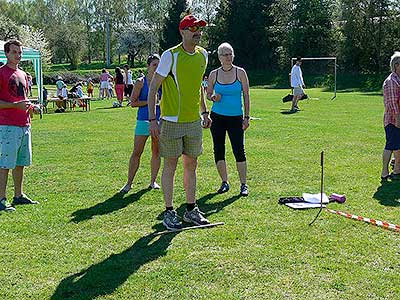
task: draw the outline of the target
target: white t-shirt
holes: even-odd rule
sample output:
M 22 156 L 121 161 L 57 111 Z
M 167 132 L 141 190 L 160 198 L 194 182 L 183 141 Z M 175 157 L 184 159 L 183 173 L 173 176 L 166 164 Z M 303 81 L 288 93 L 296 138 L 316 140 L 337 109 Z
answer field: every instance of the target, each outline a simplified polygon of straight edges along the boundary
M 292 67 L 291 74 L 291 87 L 302 87 L 304 84 L 301 68 L 296 64 Z
M 131 70 L 128 70 L 126 74 L 126 84 L 131 85 L 133 85 L 132 73 Z

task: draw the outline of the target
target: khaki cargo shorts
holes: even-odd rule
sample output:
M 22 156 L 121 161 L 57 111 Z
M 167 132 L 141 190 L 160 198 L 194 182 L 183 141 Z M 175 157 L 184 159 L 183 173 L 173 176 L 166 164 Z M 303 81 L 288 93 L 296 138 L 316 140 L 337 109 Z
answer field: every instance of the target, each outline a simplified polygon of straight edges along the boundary
M 201 121 L 197 120 L 193 122 L 185 123 L 178 123 L 162 120 L 161 122 L 160 145 L 160 156 L 165 158 L 172 157 L 179 157 L 183 154 L 193 157 L 199 157 L 202 153 L 202 132 Z

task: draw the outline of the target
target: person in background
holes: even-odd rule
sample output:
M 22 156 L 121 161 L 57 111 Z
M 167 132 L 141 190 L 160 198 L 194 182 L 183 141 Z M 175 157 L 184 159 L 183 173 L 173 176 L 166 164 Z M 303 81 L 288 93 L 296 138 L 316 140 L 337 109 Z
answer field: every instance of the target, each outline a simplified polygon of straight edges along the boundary
M 108 98 L 112 98 L 114 97 L 113 88 L 114 88 L 113 85 L 113 81 L 111 80 L 109 80 L 108 85 Z
M 103 99 L 108 96 L 109 80 L 111 79 L 112 81 L 112 77 L 106 69 L 104 69 L 103 68 L 102 73 L 100 76 L 100 97 Z
M 87 83 L 87 92 L 89 97 L 94 97 L 94 84 L 91 78 L 88 78 Z
M 119 191 L 122 193 L 127 193 L 131 188 L 132 183 L 139 167 L 140 159 L 144 149 L 147 140 L 150 134 L 149 129 L 149 122 L 147 101 L 149 84 L 159 63 L 160 58 L 158 54 L 153 54 L 148 57 L 147 62 L 147 75 L 144 76 L 137 79 L 135 83 L 131 98 L 131 107 L 138 107 L 138 108 L 133 151 L 129 161 L 128 180 L 124 187 Z M 154 189 L 158 189 L 161 187 L 157 184 L 156 180 L 160 166 L 159 145 L 159 141 L 155 137 L 151 137 L 151 149 L 152 153 L 151 162 L 151 176 L 149 188 Z M 156 118 L 158 123 L 160 119 L 160 109 L 159 105 L 156 105 Z M 158 92 L 157 97 L 159 100 L 161 97 L 161 88 Z
M 386 182 L 389 178 L 395 180 L 400 180 L 400 104 L 400 52 L 395 52 L 391 58 L 390 63 L 391 72 L 385 80 L 383 84 L 384 114 L 384 127 L 386 139 L 386 143 L 383 151 L 382 160 L 382 167 L 381 180 Z M 392 153 L 394 153 L 395 161 L 392 175 L 389 172 L 389 163 L 391 159 Z
M 225 144 L 226 134 L 228 134 L 235 159 L 240 181 L 240 196 L 248 196 L 249 192 L 248 186 L 246 181 L 247 177 L 247 164 L 244 146 L 244 132 L 249 127 L 250 111 L 249 82 L 245 69 L 233 65 L 234 55 L 234 51 L 232 47 L 229 43 L 222 43 L 218 48 L 218 57 L 222 66 L 212 71 L 209 76 L 207 92 L 207 98 L 213 102 L 210 116 L 212 120 L 211 131 L 213 139 L 214 149 L 214 157 L 218 173 L 223 181 L 217 193 L 226 193 L 229 189 L 228 175 L 225 157 Z
M 29 111 L 32 105 L 27 97 L 28 87 L 28 81 L 26 73 L 19 69 L 18 66 L 21 60 L 23 48 L 21 42 L 17 40 L 9 40 L 4 45 L 4 52 L 7 58 L 7 62 L 5 66 L 0 67 L 0 142 L 2 146 L 0 148 L 0 210 L 5 211 L 15 211 L 14 206 L 24 204 L 39 204 L 24 194 L 23 189 L 24 168 L 31 165 L 32 161 L 31 122 Z M 6 192 L 8 178 L 10 169 L 12 170 L 12 174 L 14 185 L 14 194 L 12 206 L 7 205 Z
M 297 56 L 295 65 L 292 67 L 290 75 L 291 85 L 293 89 L 293 95 L 291 112 L 293 113 L 299 111 L 298 103 L 299 101 L 305 93 L 304 90 L 305 86 L 302 74 L 302 71 L 300 67 L 302 64 L 302 58 Z
M 57 79 L 56 84 L 55 82 L 56 86 L 56 95 L 57 97 L 62 96 L 62 92 L 63 88 L 65 85 L 65 83 L 63 81 L 61 76 L 58 76 Z
M 129 65 L 125 64 L 127 65 L 124 65 L 124 78 L 125 90 L 124 88 L 125 95 L 127 99 L 128 103 L 127 105 L 129 105 L 134 83 L 133 82 L 132 72 L 129 67 Z
M 64 113 L 65 111 L 68 97 L 68 93 L 67 86 L 65 83 L 61 89 L 60 95 L 59 93 L 58 96 L 58 100 L 56 100 L 56 104 L 57 108 L 55 111 L 55 113 Z
M 115 91 L 118 102 L 120 107 L 122 106 L 123 99 L 124 95 L 124 87 L 125 89 L 124 80 L 124 75 L 120 68 L 116 66 L 115 70 L 115 74 L 116 74 L 114 78 L 115 86 Z

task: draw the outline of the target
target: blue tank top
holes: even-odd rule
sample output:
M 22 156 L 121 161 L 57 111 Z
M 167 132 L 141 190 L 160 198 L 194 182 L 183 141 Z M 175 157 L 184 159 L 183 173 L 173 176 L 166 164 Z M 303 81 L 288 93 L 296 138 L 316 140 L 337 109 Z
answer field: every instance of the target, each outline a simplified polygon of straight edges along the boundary
M 216 113 L 221 115 L 230 116 L 243 116 L 242 101 L 242 85 L 237 76 L 237 68 L 236 70 L 236 80 L 232 83 L 226 84 L 222 84 L 218 82 L 218 71 L 217 69 L 216 82 L 214 88 L 215 93 L 221 95 L 220 101 L 214 102 L 211 110 Z
M 145 106 L 141 106 L 138 108 L 137 119 L 138 120 L 148 120 L 148 107 L 147 105 Z M 148 86 L 147 79 L 148 78 L 144 77 L 144 83 L 139 96 L 139 101 L 147 101 L 148 93 Z M 156 116 L 157 120 L 160 120 L 160 107 L 157 103 L 156 108 Z M 158 94 L 160 100 L 161 98 L 161 87 L 158 91 Z

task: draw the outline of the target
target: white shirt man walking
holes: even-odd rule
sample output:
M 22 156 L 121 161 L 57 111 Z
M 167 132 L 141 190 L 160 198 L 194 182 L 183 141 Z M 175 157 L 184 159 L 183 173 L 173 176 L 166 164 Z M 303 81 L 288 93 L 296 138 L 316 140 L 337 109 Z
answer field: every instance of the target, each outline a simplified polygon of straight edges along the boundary
M 302 61 L 301 57 L 297 57 L 296 60 L 296 64 L 292 67 L 290 76 L 291 80 L 291 86 L 293 89 L 293 95 L 291 112 L 295 112 L 299 110 L 298 103 L 298 102 L 305 93 L 304 90 L 305 86 L 302 74 L 302 71 L 300 67 L 302 63 Z

